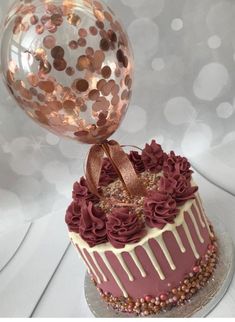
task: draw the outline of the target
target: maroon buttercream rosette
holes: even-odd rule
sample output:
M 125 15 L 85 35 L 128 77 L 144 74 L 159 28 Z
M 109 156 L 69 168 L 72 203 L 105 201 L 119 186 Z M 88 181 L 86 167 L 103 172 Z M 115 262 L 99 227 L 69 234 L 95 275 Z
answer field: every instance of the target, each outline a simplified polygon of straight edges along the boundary
M 116 248 L 123 248 L 127 244 L 134 243 L 138 242 L 145 236 L 146 232 L 144 228 L 144 222 L 140 219 L 138 217 L 133 211 L 126 207 L 118 208 L 114 210 L 108 215 L 106 227 L 107 227 L 107 234 L 109 242 Z
M 195 186 L 191 186 L 191 185 L 190 181 L 183 175 L 179 175 L 179 174 L 172 177 L 161 177 L 160 181 L 159 182 L 159 187 L 160 191 L 166 191 L 172 195 L 172 197 L 176 200 L 177 204 L 177 205 L 181 205 L 188 200 L 193 199 L 195 198 L 195 194 L 199 187 Z
M 80 222 L 81 214 L 81 207 L 77 202 L 73 201 L 68 208 L 66 212 L 65 221 L 68 226 L 69 231 L 79 233 Z
M 141 173 L 145 171 L 145 167 L 143 162 L 142 159 L 141 155 L 137 152 L 139 151 L 130 151 L 129 156 L 129 158 L 133 165 L 136 172 L 137 173 Z
M 155 140 L 152 140 L 151 144 L 146 144 L 145 147 L 142 152 L 142 156 L 141 157 L 144 164 L 146 170 L 148 170 L 152 172 L 160 172 L 162 169 L 164 161 L 165 160 L 167 156 L 166 153 L 163 152 L 161 145 L 157 144 Z
M 163 172 L 165 176 L 174 176 L 180 174 L 184 175 L 186 178 L 190 180 L 193 172 L 190 168 L 191 166 L 187 158 L 186 157 L 176 156 L 174 152 L 172 151 L 171 151 L 167 158 L 164 161 L 163 168 Z
M 73 200 L 81 204 L 85 201 L 83 200 L 94 202 L 92 203 L 96 203 L 99 202 L 99 198 L 90 192 L 88 188 L 86 183 L 86 179 L 83 177 L 81 177 L 80 182 L 75 182 L 73 186 L 72 196 Z
M 172 198 L 170 194 L 166 192 L 152 191 L 145 197 L 144 206 L 144 211 L 146 222 L 149 227 L 156 227 L 161 229 L 168 223 L 173 223 L 175 218 L 179 211 L 176 206 L 176 201 Z
M 115 181 L 118 177 L 118 176 L 117 172 L 116 172 L 108 158 L 104 158 L 102 165 L 102 167 L 100 176 L 99 185 L 104 186 L 106 186 L 111 183 Z
M 104 213 L 101 209 L 97 208 L 90 202 L 86 203 L 84 202 L 81 208 L 81 216 L 80 220 L 79 233 L 83 240 L 85 240 L 91 248 L 92 247 L 107 242 L 106 223 L 106 217 Z

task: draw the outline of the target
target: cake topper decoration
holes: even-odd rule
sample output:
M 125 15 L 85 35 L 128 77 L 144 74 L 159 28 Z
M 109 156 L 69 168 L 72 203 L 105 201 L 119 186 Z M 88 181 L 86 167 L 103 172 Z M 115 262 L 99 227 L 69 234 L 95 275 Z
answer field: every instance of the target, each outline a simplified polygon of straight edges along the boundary
M 107 139 L 117 130 L 127 110 L 131 94 L 133 71 L 133 59 L 130 44 L 126 33 L 110 8 L 99 1 L 93 0 L 18 0 L 12 7 L 7 16 L 4 26 L 1 53 L 1 59 L 4 79 L 7 86 L 20 107 L 35 121 L 52 132 L 87 144 L 96 144 L 91 149 L 88 158 L 86 173 L 89 189 L 98 196 L 98 176 L 101 170 L 101 163 L 104 152 L 110 160 L 130 195 L 144 193 L 144 189 L 138 179 L 131 163 L 117 143 L 113 141 L 109 143 Z M 123 155 L 124 159 L 119 163 Z

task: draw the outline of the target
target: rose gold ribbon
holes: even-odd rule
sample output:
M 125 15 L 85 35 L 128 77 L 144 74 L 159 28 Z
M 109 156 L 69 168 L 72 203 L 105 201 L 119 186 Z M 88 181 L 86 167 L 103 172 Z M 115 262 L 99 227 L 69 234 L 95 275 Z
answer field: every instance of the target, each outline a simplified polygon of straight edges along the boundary
M 140 179 L 136 173 L 132 164 L 127 155 L 117 141 L 112 140 L 110 141 L 106 141 L 101 144 L 92 146 L 89 152 L 86 165 L 86 175 L 87 183 L 88 187 L 91 192 L 99 197 L 101 197 L 98 191 L 99 182 L 104 154 L 104 152 L 109 159 L 117 173 L 125 188 L 129 195 L 134 196 L 143 196 L 147 193 Z

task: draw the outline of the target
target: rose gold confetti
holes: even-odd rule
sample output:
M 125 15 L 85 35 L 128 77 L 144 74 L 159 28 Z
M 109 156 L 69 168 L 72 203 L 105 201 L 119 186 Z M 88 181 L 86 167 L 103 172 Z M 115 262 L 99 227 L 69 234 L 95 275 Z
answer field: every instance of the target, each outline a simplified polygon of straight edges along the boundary
M 22 86 L 19 90 L 20 93 L 23 98 L 30 100 L 32 99 L 32 93 L 31 95 L 30 91 L 23 87 Z
M 53 66 L 57 71 L 61 71 L 65 70 L 67 66 L 67 62 L 62 58 L 60 59 L 55 59 L 53 62 Z
M 55 47 L 56 43 L 56 38 L 54 36 L 50 35 L 47 36 L 43 39 L 43 43 L 44 47 L 48 48 L 46 49 L 51 49 Z
M 99 91 L 101 91 L 104 86 L 105 86 L 107 82 L 103 79 L 102 79 L 98 81 L 96 86 Z
M 75 102 L 70 100 L 67 100 L 63 102 L 63 108 L 67 110 L 73 110 L 75 107 Z
M 109 12 L 105 11 L 104 13 L 104 17 L 110 22 L 114 21 L 113 20 L 112 16 Z
M 37 25 L 36 26 L 35 30 L 37 34 L 42 34 L 44 31 L 44 26 L 39 24 Z
M 89 132 L 84 130 L 76 132 L 75 131 L 74 135 L 80 137 L 86 136 L 89 135 Z
M 30 90 L 30 91 L 33 96 L 37 96 L 38 92 L 37 92 L 36 88 L 31 87 Z
M 100 118 L 97 122 L 97 126 L 101 127 L 101 126 L 105 125 L 107 121 L 106 118 Z M 101 112 L 100 114 L 102 114 Z
M 70 76 L 74 75 L 75 71 L 73 67 L 67 67 L 66 69 L 66 73 L 69 77 Z
M 55 88 L 53 82 L 49 81 L 41 81 L 38 83 L 38 87 L 42 90 L 48 93 L 52 93 L 53 92 Z
M 96 26 L 100 29 L 104 29 L 104 23 L 102 21 L 98 20 L 96 22 Z
M 103 51 L 101 50 L 97 50 L 96 52 L 95 50 L 94 57 L 92 63 L 94 68 L 96 69 L 100 69 L 104 60 L 105 60 L 105 55 Z
M 123 64 L 126 69 L 128 66 L 128 57 L 126 56 L 124 56 L 124 59 Z
M 63 106 L 61 102 L 56 100 L 55 101 L 51 101 L 47 103 L 49 109 L 52 110 L 57 111 L 61 109 L 62 109 Z
M 78 32 L 78 35 L 83 38 L 87 37 L 87 33 L 88 34 L 86 29 L 82 28 L 80 28 Z
M 118 67 L 115 71 L 115 75 L 117 78 L 121 76 L 121 71 Z
M 112 72 L 110 67 L 108 66 L 104 66 L 101 71 L 102 76 L 106 79 L 108 79 L 111 75 Z
M 38 110 L 39 111 L 35 111 L 35 113 L 39 122 L 43 124 L 49 125 L 48 124 L 48 119 L 44 114 L 43 112 L 42 114 L 42 112 Z
M 99 91 L 95 89 L 91 90 L 88 95 L 88 96 L 90 100 L 95 101 L 99 98 Z
M 28 73 L 27 78 L 28 81 L 30 85 L 36 87 L 38 84 L 38 78 L 36 74 L 32 73 Z
M 69 13 L 71 14 L 68 14 L 67 19 L 70 24 L 75 26 L 79 25 L 81 20 L 79 16 L 73 13 Z
M 108 36 L 112 43 L 113 42 L 117 42 L 117 37 L 116 33 L 112 30 L 110 30 L 112 29 L 108 30 L 107 35 L 108 33 Z
M 91 56 L 95 55 L 94 54 L 94 49 L 91 47 L 87 47 L 85 53 L 86 51 L 86 55 Z
M 108 96 L 111 92 L 113 88 L 115 85 L 115 84 L 114 80 L 111 80 L 107 82 L 106 85 L 104 85 L 101 91 L 104 96 Z
M 55 14 L 57 13 L 53 14 L 51 17 L 51 20 L 54 25 L 59 26 L 63 23 L 63 17 L 59 14 Z
M 38 61 L 44 60 L 46 56 L 46 53 L 44 49 L 42 48 L 37 48 L 34 53 L 35 59 Z
M 72 49 L 73 50 L 78 48 L 78 42 L 74 40 L 73 40 L 69 42 L 69 46 L 71 50 Z
M 119 62 L 123 62 L 124 58 L 124 54 L 122 50 L 120 49 L 119 49 L 116 54 L 117 59 Z
M 96 9 L 101 10 L 103 10 L 103 6 L 102 5 L 99 1 L 95 0 L 93 1 L 93 5 L 94 5 Z
M 89 87 L 89 85 L 88 81 L 84 79 L 81 79 L 76 82 L 76 87 L 78 91 L 83 92 L 87 91 Z
M 111 92 L 113 96 L 114 96 L 119 93 L 119 91 L 120 87 L 116 84 L 115 83 L 114 87 L 113 87 Z
M 43 25 L 44 25 L 50 20 L 50 16 L 46 15 L 43 15 L 40 20 Z
M 102 38 L 100 42 L 100 48 L 105 51 L 108 51 L 110 47 L 109 42 L 107 39 L 103 38 Z
M 49 20 L 45 25 L 46 29 L 51 33 L 55 33 L 57 30 L 57 26 L 53 24 L 51 20 Z
M 111 104 L 115 106 L 116 105 L 119 103 L 119 99 L 120 100 L 118 95 L 114 95 L 111 101 Z
M 20 88 L 24 86 L 24 85 L 23 81 L 19 80 L 16 80 L 14 83 L 14 89 L 18 91 L 20 90 Z
M 120 99 L 125 100 L 128 98 L 128 91 L 126 89 L 122 92 L 121 97 L 122 98 Z
M 107 110 L 110 105 L 110 103 L 107 99 L 103 97 L 99 97 L 97 101 L 92 105 L 92 110 L 95 112 L 106 110 Z
M 86 39 L 84 38 L 79 38 L 77 43 L 79 43 L 77 44 L 81 47 L 85 47 L 87 42 L 86 43 Z
M 94 9 L 94 15 L 97 19 L 98 20 L 102 22 L 105 20 L 105 17 L 102 11 L 97 9 Z
M 78 58 L 76 68 L 81 71 L 85 69 L 88 69 L 91 63 L 89 58 L 87 56 L 83 55 L 82 55 Z
M 85 112 L 87 110 L 87 106 L 85 104 L 81 106 L 80 109 L 81 112 Z
M 91 26 L 90 28 L 89 26 L 89 30 L 90 34 L 94 36 L 97 35 L 98 31 L 96 27 L 95 26 Z
M 84 105 L 84 101 L 81 97 L 77 97 L 79 98 L 76 98 L 76 105 L 80 107 L 80 106 Z
M 40 92 L 37 96 L 37 97 L 40 102 L 44 102 L 45 100 L 45 95 L 44 95 L 41 93 Z
M 63 48 L 60 46 L 55 46 L 51 51 L 51 56 L 56 59 L 62 59 L 64 57 L 64 53 L 65 53 Z
M 47 61 L 40 61 L 39 68 L 40 77 L 41 75 L 43 78 L 44 74 L 49 74 L 51 70 L 51 68 L 52 68 L 50 63 Z

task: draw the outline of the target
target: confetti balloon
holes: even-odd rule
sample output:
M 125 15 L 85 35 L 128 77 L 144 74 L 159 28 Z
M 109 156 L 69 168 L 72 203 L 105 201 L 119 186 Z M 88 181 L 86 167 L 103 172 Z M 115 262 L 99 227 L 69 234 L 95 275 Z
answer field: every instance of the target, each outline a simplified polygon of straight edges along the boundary
M 99 1 L 85 0 L 25 0 L 16 2 L 10 10 L 5 22 L 2 40 L 1 59 L 4 78 L 7 86 L 19 105 L 31 118 L 56 134 L 65 136 L 89 144 L 102 142 L 115 132 L 122 120 L 126 112 L 131 94 L 133 67 L 132 53 L 126 33 L 110 8 Z

